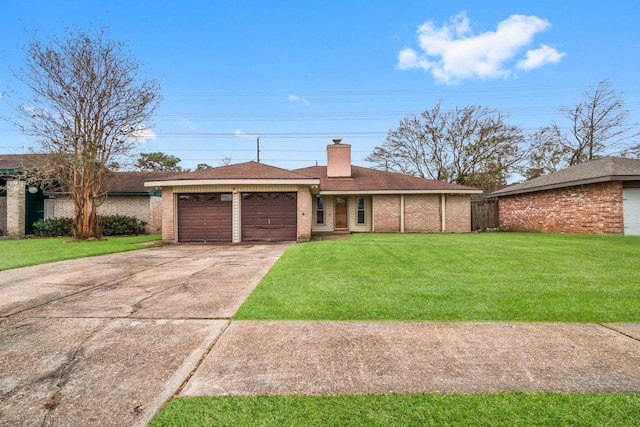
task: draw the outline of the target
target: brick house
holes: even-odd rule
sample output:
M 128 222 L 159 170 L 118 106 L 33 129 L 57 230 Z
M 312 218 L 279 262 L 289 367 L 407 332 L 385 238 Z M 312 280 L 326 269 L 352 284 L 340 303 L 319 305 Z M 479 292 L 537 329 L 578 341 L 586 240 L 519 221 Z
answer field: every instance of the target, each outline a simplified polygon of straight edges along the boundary
M 640 235 L 640 160 L 610 157 L 596 160 L 572 166 L 563 170 L 510 186 L 490 194 L 489 197 L 497 197 L 499 201 L 499 229 L 506 231 L 524 231 L 558 233 L 613 234 Z
M 24 168 L 34 155 L 0 155 L 0 236 L 19 238 L 33 233 L 33 223 L 39 219 L 57 217 L 72 217 L 74 212 L 74 207 L 68 193 L 60 190 L 46 192 L 34 186 L 28 186 L 22 178 Z M 161 232 L 161 192 L 144 187 L 144 181 L 169 175 L 176 175 L 176 172 L 115 172 L 108 184 L 109 192 L 106 199 L 99 209 L 99 213 L 105 215 L 122 215 L 131 216 L 145 222 L 147 231 L 154 233 Z
M 342 232 L 470 232 L 470 194 L 481 194 L 480 189 L 365 168 L 351 165 L 351 146 L 335 139 L 327 148 L 327 166 L 316 166 L 290 171 L 254 162 L 249 162 L 215 168 L 146 182 L 147 186 L 162 189 L 162 240 L 182 242 L 222 241 L 228 242 L 289 240 L 294 241 L 308 241 L 312 234 Z

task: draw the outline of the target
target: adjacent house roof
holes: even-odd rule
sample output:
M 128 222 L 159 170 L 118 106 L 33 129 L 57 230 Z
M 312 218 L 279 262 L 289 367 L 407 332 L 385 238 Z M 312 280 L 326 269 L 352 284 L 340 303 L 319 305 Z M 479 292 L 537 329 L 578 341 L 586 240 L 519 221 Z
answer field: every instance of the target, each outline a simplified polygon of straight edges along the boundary
M 166 186 L 185 185 L 232 184 L 240 182 L 249 183 L 255 182 L 264 184 L 267 183 L 290 184 L 319 184 L 318 180 L 306 175 L 260 163 L 252 161 L 250 162 L 240 163 L 176 175 L 170 176 L 160 179 L 153 179 L 146 182 L 145 186 Z
M 30 163 L 35 159 L 39 158 L 46 155 L 40 154 L 0 154 L 0 173 L 10 173 L 17 172 L 21 171 L 24 167 Z
M 441 181 L 431 180 L 395 173 L 355 166 L 351 166 L 351 178 L 327 178 L 327 166 L 314 166 L 295 170 L 295 172 L 320 179 L 320 194 L 358 193 L 362 194 L 371 193 L 444 193 L 467 194 L 480 194 L 482 190 L 472 187 L 448 183 Z
M 114 193 L 149 193 L 149 188 L 144 186 L 144 182 L 148 180 L 159 180 L 170 176 L 174 177 L 180 173 L 173 171 L 135 171 L 131 172 L 117 172 L 113 173 L 113 177 L 109 181 L 109 193 L 113 194 Z
M 607 157 L 583 163 L 521 183 L 509 186 L 489 194 L 489 197 L 498 197 L 545 190 L 611 181 L 631 181 L 640 180 L 640 159 L 633 159 L 613 157 Z

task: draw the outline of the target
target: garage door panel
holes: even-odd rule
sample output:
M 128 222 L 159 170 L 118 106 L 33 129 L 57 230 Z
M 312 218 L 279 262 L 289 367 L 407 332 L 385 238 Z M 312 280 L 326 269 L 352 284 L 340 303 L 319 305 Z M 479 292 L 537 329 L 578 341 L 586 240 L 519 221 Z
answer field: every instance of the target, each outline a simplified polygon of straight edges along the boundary
M 624 223 L 624 235 L 640 235 L 640 188 L 625 188 L 623 191 L 623 201 Z
M 242 241 L 293 241 L 297 239 L 297 193 L 242 193 Z
M 180 194 L 178 197 L 178 240 L 182 242 L 232 242 L 232 208 L 231 195 L 224 193 L 201 193 L 199 194 Z

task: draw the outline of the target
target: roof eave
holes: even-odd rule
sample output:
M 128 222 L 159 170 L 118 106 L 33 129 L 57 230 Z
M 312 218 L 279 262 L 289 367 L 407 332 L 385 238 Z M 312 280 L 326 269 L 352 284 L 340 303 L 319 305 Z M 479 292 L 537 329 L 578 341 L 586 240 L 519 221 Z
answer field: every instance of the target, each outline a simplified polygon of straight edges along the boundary
M 322 190 L 321 188 L 319 195 L 382 195 L 405 194 L 463 194 L 482 194 L 484 190 L 478 189 L 463 190 L 455 189 L 444 189 L 422 190 L 400 190 L 402 189 L 394 190 Z
M 148 181 L 144 183 L 145 187 L 167 187 L 190 186 L 223 185 L 320 185 L 320 179 L 306 178 L 301 179 L 207 179 L 185 180 L 153 181 Z
M 510 191 L 502 191 L 491 193 L 487 196 L 492 197 L 500 197 L 528 193 L 564 188 L 605 182 L 622 181 L 633 181 L 640 180 L 640 175 L 625 175 L 623 176 L 607 176 L 560 183 L 531 187 L 523 189 L 518 189 Z

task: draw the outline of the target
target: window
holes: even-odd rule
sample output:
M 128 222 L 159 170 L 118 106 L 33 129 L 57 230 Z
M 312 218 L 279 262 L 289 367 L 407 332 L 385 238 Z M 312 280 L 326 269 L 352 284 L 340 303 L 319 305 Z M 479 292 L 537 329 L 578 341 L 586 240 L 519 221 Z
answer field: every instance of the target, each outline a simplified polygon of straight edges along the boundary
M 316 212 L 316 224 L 321 225 L 325 224 L 324 223 L 324 199 L 323 197 L 319 197 L 315 200 L 317 201 Z
M 193 195 L 193 201 L 199 202 L 204 201 L 204 195 Z
M 357 223 L 360 224 L 365 224 L 365 201 L 364 197 L 358 197 L 357 200 Z
M 211 194 L 207 196 L 207 200 L 209 201 L 213 201 L 217 199 L 217 195 L 215 194 Z
M 225 194 L 221 194 L 221 199 L 219 199 L 223 202 L 228 202 L 232 201 L 232 194 L 228 193 L 223 193 Z

